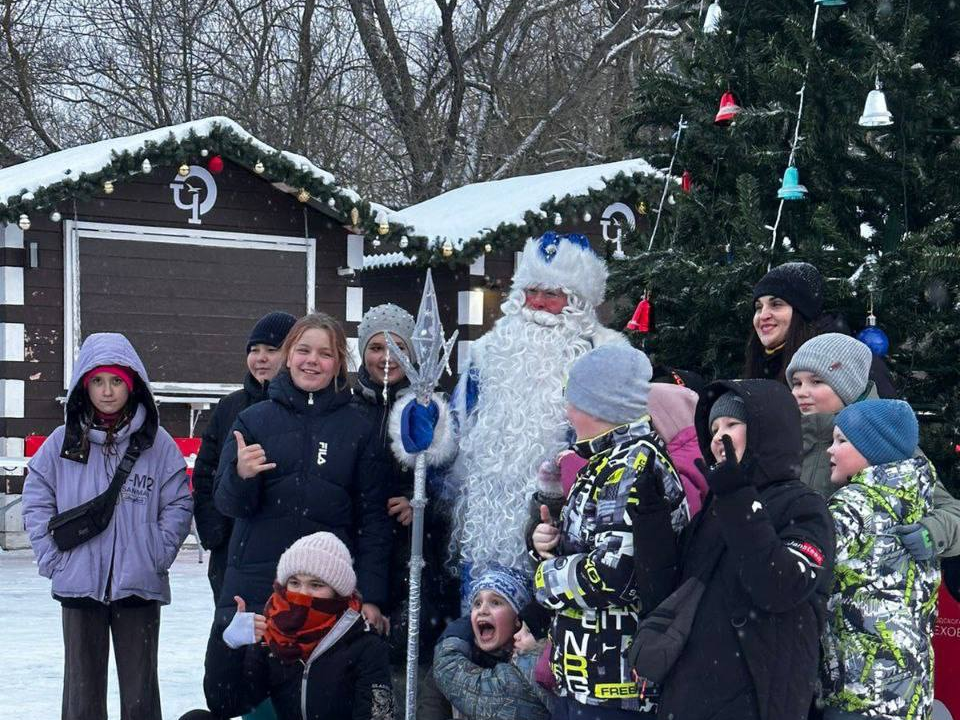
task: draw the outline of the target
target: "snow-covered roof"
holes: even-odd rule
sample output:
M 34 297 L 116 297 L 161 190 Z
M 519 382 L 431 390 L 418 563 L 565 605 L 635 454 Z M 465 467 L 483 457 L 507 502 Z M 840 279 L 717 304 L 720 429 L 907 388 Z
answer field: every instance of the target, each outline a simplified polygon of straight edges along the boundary
M 431 248 L 438 240 L 448 239 L 458 251 L 467 241 L 480 238 L 503 224 L 518 224 L 523 222 L 525 213 L 539 210 L 544 203 L 567 196 L 585 195 L 591 190 L 604 190 L 608 181 L 621 174 L 631 176 L 639 174 L 663 178 L 663 174 L 641 158 L 473 184 L 461 187 L 389 215 L 390 222 L 407 226 L 410 234 L 427 238 Z
M 182 142 L 191 136 L 206 137 L 216 130 L 231 132 L 243 142 L 248 142 L 266 156 L 279 156 L 316 180 L 332 187 L 336 193 L 357 203 L 362 199 L 353 189 L 338 185 L 334 176 L 302 155 L 287 151 L 280 151 L 256 138 L 229 117 L 213 116 L 202 119 L 122 137 L 113 138 L 62 150 L 12 166 L 0 170 L 0 203 L 10 203 L 15 197 L 32 201 L 32 193 L 49 186 L 71 180 L 76 181 L 84 174 L 99 173 L 117 157 L 125 153 L 135 154 L 149 151 L 149 146 L 172 140 Z M 372 214 L 391 211 L 384 206 L 371 204 Z

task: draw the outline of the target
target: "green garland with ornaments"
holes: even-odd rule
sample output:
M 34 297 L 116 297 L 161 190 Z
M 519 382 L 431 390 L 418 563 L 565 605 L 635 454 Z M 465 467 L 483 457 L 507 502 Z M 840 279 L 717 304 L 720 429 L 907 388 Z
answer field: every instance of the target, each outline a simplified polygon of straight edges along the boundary
M 448 239 L 434 238 L 433 245 L 428 237 L 408 235 L 409 228 L 391 224 L 385 233 L 383 225 L 378 226 L 380 235 L 375 241 L 378 249 L 384 244 L 413 258 L 420 267 L 446 265 L 452 268 L 472 262 L 484 253 L 521 250 L 527 238 L 536 237 L 558 226 L 590 222 L 613 202 L 626 202 L 641 216 L 654 212 L 653 201 L 661 193 L 663 181 L 656 176 L 640 173 L 630 175 L 620 173 L 605 181 L 605 188 L 598 190 L 588 190 L 586 194 L 551 199 L 541 204 L 538 209 L 526 211 L 522 223 L 502 223 L 479 238 L 469 239 L 458 251 Z M 635 241 L 641 240 L 644 230 L 638 228 L 636 232 L 625 232 L 625 238 Z M 618 255 L 615 249 L 607 247 L 607 259 L 624 259 L 622 252 Z
M 75 200 L 88 200 L 100 194 L 111 194 L 117 185 L 127 179 L 150 173 L 154 166 L 162 165 L 179 167 L 180 176 L 186 176 L 192 163 L 205 165 L 215 173 L 222 169 L 224 157 L 254 172 L 270 182 L 280 182 L 298 189 L 297 200 L 306 203 L 312 199 L 326 204 L 330 212 L 341 221 L 369 235 L 377 233 L 380 225 L 368 202 L 356 199 L 318 178 L 306 167 L 298 165 L 278 152 L 266 153 L 249 138 L 243 137 L 231 128 L 215 125 L 209 134 L 201 135 L 191 132 L 186 138 L 178 139 L 172 136 L 161 142 L 148 142 L 136 152 L 114 153 L 110 162 L 96 172 L 81 173 L 75 178 L 69 176 L 63 180 L 32 191 L 8 197 L 0 209 L 0 219 L 17 223 L 23 230 L 30 229 L 32 216 L 45 214 L 58 222 L 63 204 Z
M 251 140 L 228 127 L 215 124 L 208 134 L 191 133 L 180 140 L 172 136 L 160 142 L 147 141 L 139 150 L 112 154 L 110 162 L 96 172 L 85 172 L 72 177 L 68 168 L 65 179 L 31 191 L 9 196 L 0 207 L 0 220 L 14 222 L 27 231 L 36 216 L 45 215 L 55 222 L 61 221 L 64 205 L 75 200 L 86 201 L 103 194 L 111 195 L 120 182 L 151 173 L 154 166 L 175 166 L 182 177 L 188 176 L 190 164 L 202 164 L 215 174 L 222 171 L 224 157 L 274 183 L 282 183 L 297 190 L 296 197 L 300 202 L 321 201 L 338 221 L 364 235 L 374 248 L 401 251 L 422 267 L 446 265 L 452 267 L 470 263 L 483 253 L 519 250 L 528 237 L 535 237 L 562 224 L 588 223 L 608 205 L 614 202 L 627 202 L 642 216 L 649 212 L 664 183 L 659 178 L 643 173 L 628 175 L 621 173 L 608 180 L 602 190 L 590 190 L 585 194 L 552 199 L 526 212 L 522 222 L 501 224 L 479 238 L 470 239 L 458 250 L 449 240 L 413 235 L 410 228 L 389 222 L 372 208 L 368 201 L 357 199 L 315 176 L 309 169 L 292 161 L 279 152 L 266 153 Z M 608 249 L 608 257 L 622 260 L 622 250 Z M 643 231 L 628 234 L 637 238 Z

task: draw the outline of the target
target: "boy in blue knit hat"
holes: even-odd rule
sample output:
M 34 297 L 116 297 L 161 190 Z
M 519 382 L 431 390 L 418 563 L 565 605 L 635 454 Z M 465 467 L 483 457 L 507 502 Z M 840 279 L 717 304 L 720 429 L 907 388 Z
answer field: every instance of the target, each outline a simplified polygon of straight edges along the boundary
M 432 677 L 436 688 L 449 702 L 459 717 L 469 720 L 548 720 L 553 698 L 533 680 L 535 665 L 545 643 L 536 640 L 519 616 L 532 599 L 529 580 L 525 573 L 505 567 L 491 566 L 471 585 L 469 595 L 470 613 L 448 625 L 435 650 Z M 451 712 L 441 710 L 431 696 L 433 691 L 428 682 L 418 708 L 422 715 L 449 717 Z
M 831 616 L 824 637 L 824 720 L 851 720 L 870 717 L 897 718 L 928 718 L 932 710 L 933 688 L 931 636 L 936 618 L 936 600 L 940 577 L 938 560 L 918 563 L 891 531 L 896 526 L 912 523 L 930 512 L 936 473 L 928 459 L 917 452 L 918 422 L 909 404 L 898 400 L 866 400 L 848 406 L 836 416 L 833 445 L 827 450 L 831 460 L 831 481 L 842 487 L 828 501 L 837 533 L 834 592 L 827 606 Z

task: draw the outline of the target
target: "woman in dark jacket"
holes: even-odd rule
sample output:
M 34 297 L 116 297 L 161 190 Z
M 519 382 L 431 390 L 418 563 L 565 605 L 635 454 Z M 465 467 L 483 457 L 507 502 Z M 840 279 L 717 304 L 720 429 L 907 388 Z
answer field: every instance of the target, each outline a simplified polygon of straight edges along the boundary
M 704 506 L 681 537 L 681 582 L 695 576 L 705 577 L 706 586 L 687 643 L 663 685 L 659 716 L 690 720 L 800 720 L 806 718 L 813 697 L 818 670 L 819 640 L 825 618 L 825 602 L 831 586 L 835 541 L 832 521 L 822 498 L 799 481 L 801 446 L 800 415 L 795 401 L 783 384 L 765 380 L 712 382 L 701 395 L 696 414 L 697 433 L 704 459 L 717 463 L 705 471 L 710 490 Z
M 753 291 L 754 304 L 753 329 L 748 339 L 745 358 L 744 378 L 764 378 L 785 382 L 786 369 L 797 350 L 810 338 L 826 332 L 849 332 L 837 315 L 822 314 L 825 290 L 823 278 L 817 268 L 806 262 L 789 262 L 773 268 L 758 282 Z M 886 366 L 879 357 L 873 356 L 870 374 L 881 398 L 896 398 L 897 394 Z
M 214 481 L 222 447 L 239 413 L 254 404 L 266 400 L 268 383 L 274 378 L 284 362 L 279 347 L 296 320 L 294 316 L 284 312 L 272 312 L 261 318 L 252 329 L 246 347 L 246 361 L 248 370 L 242 388 L 221 399 L 215 407 L 202 437 L 202 442 L 194 464 L 192 479 L 196 524 L 201 543 L 208 552 L 208 576 L 216 603 L 220 593 L 226 568 L 227 548 L 233 525 L 232 519 L 223 515 L 215 508 L 213 499 Z

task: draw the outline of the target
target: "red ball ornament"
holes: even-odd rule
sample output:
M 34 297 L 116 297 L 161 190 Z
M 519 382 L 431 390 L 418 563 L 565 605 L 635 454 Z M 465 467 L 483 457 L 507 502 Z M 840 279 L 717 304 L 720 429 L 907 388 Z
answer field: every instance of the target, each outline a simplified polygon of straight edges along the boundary
M 218 155 L 214 155 L 208 162 L 207 166 L 209 171 L 214 174 L 218 174 L 222 172 L 224 168 L 224 163 L 222 157 Z
M 651 302 L 649 293 L 638 303 L 631 319 L 626 325 L 626 329 L 645 334 L 653 331 L 653 307 Z

